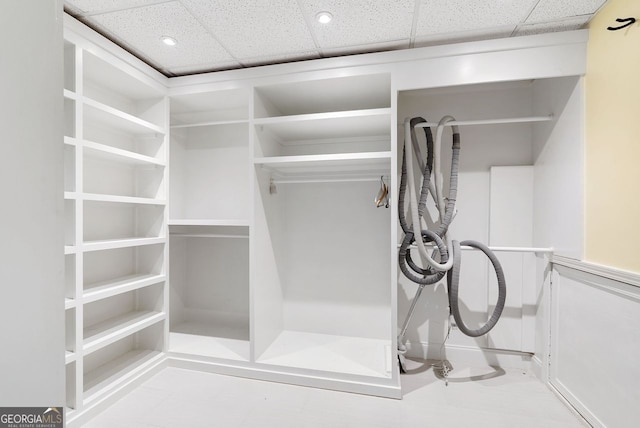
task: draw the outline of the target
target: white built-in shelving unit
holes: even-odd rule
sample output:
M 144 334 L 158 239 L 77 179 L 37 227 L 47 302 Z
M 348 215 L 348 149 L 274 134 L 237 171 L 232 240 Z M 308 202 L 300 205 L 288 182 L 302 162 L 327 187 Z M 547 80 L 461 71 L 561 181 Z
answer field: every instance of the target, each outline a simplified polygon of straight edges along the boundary
M 167 311 L 166 261 L 167 185 L 168 107 L 164 84 L 141 73 L 115 56 L 67 28 L 64 43 L 65 75 L 64 99 L 65 103 L 65 200 L 66 334 L 67 418 L 71 421 L 105 397 L 164 359 Z
M 395 398 L 401 398 L 396 335 L 416 286 L 397 273 L 399 235 L 397 193 L 405 117 L 424 116 L 432 129 L 443 115 L 454 114 L 463 134 L 457 213 L 451 232 L 457 238 L 479 240 L 497 248 L 509 278 L 508 317 L 487 338 L 469 339 L 453 331 L 446 347 L 458 355 L 523 360 L 546 352 L 539 344 L 541 315 L 535 311 L 550 249 L 575 258 L 581 248 L 580 161 L 582 106 L 581 77 L 585 66 L 577 51 L 585 42 L 584 33 L 523 38 L 331 59 L 168 79 L 69 18 L 65 24 L 65 167 L 66 369 L 68 414 L 73 425 L 162 364 Z M 408 331 L 413 356 L 437 358 L 446 331 L 447 305 L 444 287 L 429 289 Z M 478 284 L 462 290 L 464 318 L 480 324 L 496 296 L 485 258 L 476 251 L 465 251 L 463 280 Z M 390 208 L 375 206 L 381 176 L 390 188 Z M 450 128 L 445 129 L 444 157 L 450 156 Z

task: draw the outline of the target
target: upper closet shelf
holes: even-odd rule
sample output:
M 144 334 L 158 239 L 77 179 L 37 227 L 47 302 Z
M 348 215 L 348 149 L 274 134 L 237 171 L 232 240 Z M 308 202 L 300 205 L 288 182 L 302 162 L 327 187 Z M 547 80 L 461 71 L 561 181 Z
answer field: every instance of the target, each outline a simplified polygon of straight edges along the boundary
M 165 162 L 153 157 L 147 156 L 126 150 L 121 149 L 90 141 L 84 140 L 83 146 L 87 155 L 97 159 L 102 159 L 115 161 L 136 166 L 145 165 L 150 165 L 165 166 Z
M 254 164 L 258 165 L 278 173 L 283 176 L 308 176 L 316 174 L 347 173 L 353 175 L 367 173 L 388 173 L 390 170 L 391 151 L 378 152 L 346 153 L 311 155 L 262 157 L 254 159 Z
M 130 114 L 86 97 L 83 100 L 86 107 L 85 112 L 85 119 L 105 126 L 136 135 L 153 133 L 164 134 L 164 130 L 160 127 Z
M 249 121 L 243 118 L 242 120 L 230 120 L 208 121 L 198 122 L 185 124 L 181 124 L 171 125 L 171 129 L 186 128 L 200 127 L 213 126 L 223 126 L 230 125 L 245 124 Z
M 446 126 L 458 126 L 481 125 L 504 124 L 526 123 L 537 122 L 552 121 L 554 117 L 553 114 L 546 116 L 533 116 L 527 117 L 505 118 L 478 120 L 455 120 L 447 123 Z M 427 122 L 416 125 L 416 128 L 435 127 L 439 124 L 436 122 Z
M 255 119 L 254 123 L 258 132 L 267 131 L 272 135 L 282 144 L 304 141 L 312 141 L 332 139 L 341 139 L 371 137 L 390 138 L 390 108 L 379 108 L 377 109 L 355 110 L 334 112 L 306 114 Z

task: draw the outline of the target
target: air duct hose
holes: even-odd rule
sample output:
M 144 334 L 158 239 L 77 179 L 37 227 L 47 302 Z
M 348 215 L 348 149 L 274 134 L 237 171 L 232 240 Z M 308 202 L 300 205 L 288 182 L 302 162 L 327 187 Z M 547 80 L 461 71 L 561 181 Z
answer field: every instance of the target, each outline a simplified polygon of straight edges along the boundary
M 486 334 L 495 326 L 503 310 L 506 298 L 506 284 L 503 270 L 496 256 L 484 244 L 474 241 L 464 241 L 460 243 L 481 250 L 490 259 L 495 271 L 499 289 L 496 307 L 487 323 L 479 329 L 469 329 L 463 322 L 459 307 L 459 283 L 461 264 L 460 244 L 450 238 L 449 227 L 454 218 L 457 194 L 460 148 L 460 134 L 457 126 L 452 126 L 452 147 L 451 170 L 449 180 L 449 194 L 445 201 L 440 163 L 441 157 L 440 151 L 442 135 L 445 125 L 455 118 L 445 115 L 438 124 L 435 142 L 429 127 L 423 127 L 426 140 L 426 160 L 422 160 L 422 155 L 415 129 L 417 124 L 427 122 L 424 118 L 418 117 L 405 120 L 405 134 L 398 201 L 398 212 L 400 224 L 405 235 L 399 249 L 398 258 L 400 270 L 411 281 L 418 284 L 419 288 L 398 337 L 398 342 L 401 353 L 405 351 L 404 338 L 409 322 L 416 307 L 416 302 L 425 286 L 435 284 L 447 274 L 447 284 L 450 312 L 459 328 L 465 335 L 476 337 Z M 438 212 L 438 220 L 433 231 L 423 227 L 423 219 L 429 194 L 431 194 Z M 422 173 L 422 185 L 418 200 L 413 169 L 413 154 Z M 427 267 L 421 267 L 413 261 L 410 250 L 414 242 Z M 408 225 L 405 210 L 407 187 L 409 191 L 409 208 L 412 224 Z M 430 256 L 425 245 L 432 242 L 436 248 Z

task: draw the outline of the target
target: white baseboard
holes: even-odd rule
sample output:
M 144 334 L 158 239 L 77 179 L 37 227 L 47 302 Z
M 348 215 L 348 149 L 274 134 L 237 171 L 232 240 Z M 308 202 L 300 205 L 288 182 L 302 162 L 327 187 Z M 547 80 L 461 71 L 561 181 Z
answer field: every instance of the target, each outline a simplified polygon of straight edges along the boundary
M 172 367 L 211 373 L 249 378 L 257 380 L 291 384 L 331 390 L 355 393 L 397 399 L 402 399 L 402 394 L 399 379 L 395 381 L 391 378 L 378 381 L 371 379 L 366 380 L 346 379 L 344 375 L 332 377 L 320 373 L 314 374 L 307 370 L 296 370 L 292 368 L 283 369 L 275 366 L 265 365 L 258 367 L 245 364 L 236 364 L 211 360 L 201 357 L 169 356 L 168 365 Z
M 456 364 L 473 367 L 495 366 L 503 368 L 524 370 L 530 372 L 532 355 L 528 353 L 514 351 L 454 345 L 446 345 L 444 353 L 447 359 L 453 364 Z M 421 342 L 413 342 L 407 341 L 408 349 L 406 356 L 409 358 L 414 358 L 428 360 L 439 359 L 440 349 L 441 344 L 432 344 Z
M 548 379 L 545 378 L 543 371 L 543 367 L 542 362 L 538 357 L 539 356 L 534 355 L 531 360 L 531 373 L 542 382 L 546 384 L 547 382 L 548 384 Z
M 603 428 L 607 427 L 576 397 L 566 388 L 562 384 L 558 382 L 554 385 L 554 383 L 548 382 L 547 384 L 550 389 L 556 396 L 570 411 L 575 414 L 586 427 Z

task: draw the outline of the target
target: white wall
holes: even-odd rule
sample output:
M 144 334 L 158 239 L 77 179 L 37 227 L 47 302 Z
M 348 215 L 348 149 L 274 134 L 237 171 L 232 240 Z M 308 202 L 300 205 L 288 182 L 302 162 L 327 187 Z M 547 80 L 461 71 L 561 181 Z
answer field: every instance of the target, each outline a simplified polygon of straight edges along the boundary
M 0 148 L 0 193 L 3 197 L 0 232 L 2 239 L 0 246 L 0 326 L 0 406 L 60 406 L 64 404 L 65 367 L 64 362 L 64 336 L 63 177 L 63 98 L 62 3 L 58 1 L 18 0 L 5 0 L 0 3 L 0 33 L 7 42 L 0 45 L 0 129 L 2 133 Z
M 606 269 L 580 262 L 570 262 L 567 266 L 559 265 L 560 261 L 554 265 L 552 303 L 552 332 L 550 381 L 586 418 L 595 427 L 636 427 L 640 418 L 640 367 L 637 362 L 640 349 L 640 287 L 640 277 L 635 276 L 635 285 L 603 277 L 607 275 Z M 585 273 L 582 269 L 598 272 L 597 274 Z

